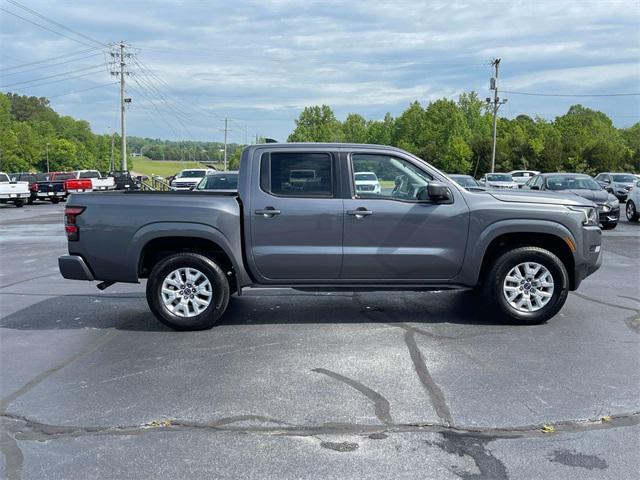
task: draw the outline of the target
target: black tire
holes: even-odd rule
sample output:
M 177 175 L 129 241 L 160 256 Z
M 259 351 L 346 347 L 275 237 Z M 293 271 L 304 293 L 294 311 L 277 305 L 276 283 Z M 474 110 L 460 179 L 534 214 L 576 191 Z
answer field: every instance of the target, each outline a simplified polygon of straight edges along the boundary
M 25 201 L 23 200 L 16 200 L 14 203 L 16 207 L 20 208 L 24 206 Z
M 51 201 L 53 204 L 58 204 L 60 200 L 58 197 L 53 197 L 52 196 Z
M 618 223 L 617 222 L 613 222 L 611 223 L 604 223 L 602 224 L 602 228 L 605 230 L 610 230 L 615 229 Z
M 230 293 L 229 282 L 223 270 L 211 259 L 203 255 L 194 253 L 178 253 L 165 258 L 156 264 L 149 275 L 146 290 L 147 301 L 151 310 L 159 321 L 173 329 L 181 331 L 189 331 L 209 329 L 213 327 L 224 313 L 228 305 Z M 212 298 L 208 307 L 198 315 L 190 317 L 184 317 L 171 312 L 165 305 L 162 299 L 162 286 L 166 277 L 178 268 L 193 268 L 198 270 L 208 279 L 212 286 Z
M 490 266 L 484 280 L 484 298 L 489 308 L 493 309 L 501 320 L 507 323 L 526 325 L 534 325 L 543 323 L 554 316 L 564 305 L 569 291 L 569 278 L 566 268 L 560 259 L 550 251 L 537 247 L 519 247 L 501 254 Z M 512 268 L 524 262 L 535 262 L 544 266 L 549 272 L 553 278 L 555 287 L 548 303 L 540 309 L 532 312 L 521 312 L 509 304 L 503 292 L 503 286 L 506 276 Z
M 30 197 L 27 201 L 28 206 L 29 205 L 32 205 L 34 201 L 34 199 Z
M 637 207 L 632 200 L 628 200 L 627 203 L 625 210 L 626 216 L 629 222 L 637 222 L 640 218 L 640 214 L 637 209 Z

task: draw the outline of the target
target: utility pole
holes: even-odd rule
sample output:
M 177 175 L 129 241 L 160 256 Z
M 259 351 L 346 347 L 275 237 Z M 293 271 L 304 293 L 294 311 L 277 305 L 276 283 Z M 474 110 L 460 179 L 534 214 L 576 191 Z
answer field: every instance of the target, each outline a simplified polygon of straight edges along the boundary
M 49 152 L 48 150 L 49 144 L 47 141 L 46 146 L 46 159 L 47 173 L 51 172 L 50 171 L 49 160 Z
M 114 147 L 114 140 L 115 132 L 111 132 L 111 145 L 110 164 L 110 170 L 113 171 L 115 170 L 115 166 Z
M 121 171 L 127 171 L 127 152 L 126 133 L 125 110 L 126 104 L 131 102 L 131 98 L 125 98 L 125 78 L 129 73 L 126 69 L 126 59 L 132 55 L 125 52 L 127 46 L 122 40 L 110 53 L 114 63 L 113 68 L 110 73 L 115 76 L 119 76 L 120 86 L 120 107 L 121 153 Z
M 228 126 L 228 119 L 226 116 L 224 120 L 225 125 L 224 129 L 220 131 L 224 131 L 224 171 L 227 171 L 227 136 L 229 131 Z
M 493 100 L 489 97 L 486 98 L 487 105 L 491 106 L 493 114 L 493 137 L 492 150 L 491 173 L 495 171 L 496 144 L 497 140 L 497 114 L 500 106 L 506 103 L 507 99 L 500 100 L 498 93 L 498 78 L 499 66 L 501 59 L 497 58 L 492 60 L 491 64 L 494 68 L 494 75 L 490 80 L 490 90 L 494 91 Z

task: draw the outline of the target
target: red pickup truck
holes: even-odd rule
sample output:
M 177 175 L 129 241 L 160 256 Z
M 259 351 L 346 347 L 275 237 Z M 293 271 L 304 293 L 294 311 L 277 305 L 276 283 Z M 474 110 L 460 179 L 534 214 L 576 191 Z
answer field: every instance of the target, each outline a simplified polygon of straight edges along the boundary
M 53 172 L 49 174 L 49 180 L 54 182 L 57 181 L 64 181 L 64 188 L 67 194 L 76 193 L 90 192 L 94 189 L 90 178 L 76 178 L 76 172 Z

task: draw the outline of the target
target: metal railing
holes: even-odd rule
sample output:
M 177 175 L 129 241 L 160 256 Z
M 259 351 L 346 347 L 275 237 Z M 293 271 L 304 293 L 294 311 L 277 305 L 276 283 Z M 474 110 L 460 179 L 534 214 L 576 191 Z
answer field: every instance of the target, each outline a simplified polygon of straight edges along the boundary
M 166 180 L 160 177 L 150 177 L 141 181 L 141 189 L 145 191 L 166 191 L 170 190 L 170 185 L 166 181 Z

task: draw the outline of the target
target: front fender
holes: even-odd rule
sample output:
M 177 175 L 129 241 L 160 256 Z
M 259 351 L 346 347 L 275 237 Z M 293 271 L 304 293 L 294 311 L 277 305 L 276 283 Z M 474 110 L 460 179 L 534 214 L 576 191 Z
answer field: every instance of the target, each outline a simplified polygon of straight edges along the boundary
M 460 273 L 452 282 L 464 285 L 475 286 L 478 281 L 483 260 L 486 252 L 491 242 L 500 236 L 505 234 L 516 233 L 524 234 L 529 233 L 538 233 L 554 235 L 565 243 L 567 237 L 573 241 L 575 245 L 579 245 L 575 237 L 567 227 L 557 222 L 545 220 L 526 219 L 520 220 L 509 219 L 509 220 L 498 221 L 489 225 L 483 230 L 475 238 L 469 237 L 468 253 L 464 266 Z

